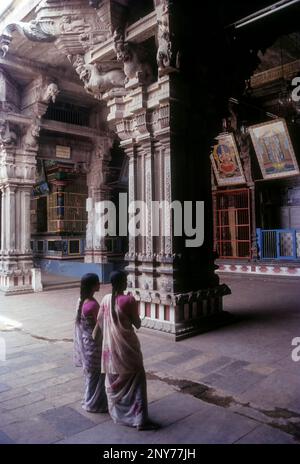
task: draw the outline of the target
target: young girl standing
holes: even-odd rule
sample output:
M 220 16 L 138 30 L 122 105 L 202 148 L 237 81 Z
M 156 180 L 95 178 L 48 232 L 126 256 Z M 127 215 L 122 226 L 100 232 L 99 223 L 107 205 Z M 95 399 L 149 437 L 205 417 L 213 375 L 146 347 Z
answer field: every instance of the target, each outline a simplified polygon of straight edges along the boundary
M 94 293 L 100 290 L 100 285 L 99 277 L 95 274 L 90 273 L 84 275 L 81 280 L 80 294 L 80 298 L 78 302 L 75 325 L 74 344 L 74 351 L 75 365 L 83 367 L 83 371 L 85 380 L 85 392 L 82 407 L 89 412 L 107 412 L 107 399 L 105 389 L 105 374 L 101 374 L 102 337 L 100 330 L 95 340 L 92 335 L 97 322 L 97 317 L 99 309 L 99 305 L 94 297 Z

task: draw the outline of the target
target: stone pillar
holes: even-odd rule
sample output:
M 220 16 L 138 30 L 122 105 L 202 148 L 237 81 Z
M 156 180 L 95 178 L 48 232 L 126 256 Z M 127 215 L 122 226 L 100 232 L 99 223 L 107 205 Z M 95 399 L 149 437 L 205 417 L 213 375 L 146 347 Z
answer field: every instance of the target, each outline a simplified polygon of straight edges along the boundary
M 30 194 L 35 181 L 35 170 L 37 146 L 38 126 L 36 122 L 26 128 L 23 137 L 17 139 L 16 133 L 8 122 L 2 122 L 0 174 L 1 202 L 2 217 L 0 275 L 0 288 L 7 294 L 27 292 L 33 291 L 32 280 L 33 260 L 30 245 Z
M 107 249 L 105 237 L 100 235 L 99 218 L 99 202 L 110 200 L 110 188 L 107 184 L 107 179 L 109 171 L 110 151 L 113 141 L 110 137 L 105 136 L 94 139 L 95 147 L 92 153 L 87 175 L 88 190 L 89 196 L 87 200 L 87 204 L 88 220 L 86 236 L 85 263 L 93 263 L 98 264 L 103 279 L 107 280 L 108 274 L 112 270 L 112 266 L 109 262 L 109 253 Z
M 17 184 L 10 183 L 5 186 L 6 194 L 5 193 L 6 206 L 5 208 L 6 212 L 5 220 L 6 238 L 6 249 L 11 253 L 16 253 L 16 232 L 17 234 L 16 225 L 16 193 L 18 186 Z
M 124 60 L 125 89 L 108 91 L 103 97 L 109 108 L 108 121 L 115 129 L 121 141 L 121 145 L 129 156 L 129 200 L 144 200 L 147 206 L 154 200 L 165 203 L 159 227 L 159 237 L 153 237 L 154 211 L 150 208 L 143 218 L 147 228 L 145 237 L 129 237 L 129 252 L 126 258 L 128 262 L 128 291 L 134 294 L 139 303 L 140 311 L 144 326 L 172 333 L 178 339 L 202 330 L 211 321 L 225 316 L 222 310 L 222 296 L 230 292 L 226 285 L 219 285 L 218 277 L 214 273 L 212 230 L 211 195 L 209 173 L 209 157 L 207 147 L 212 143 L 202 129 L 200 141 L 194 133 L 193 140 L 189 140 L 187 129 L 191 115 L 187 106 L 187 87 L 179 72 L 179 54 L 175 41 L 170 40 L 173 36 L 173 26 L 169 2 L 156 1 L 156 7 L 158 26 L 157 38 L 158 46 L 157 54 L 158 80 L 149 85 L 147 78 L 149 74 L 145 63 L 138 61 L 138 49 L 127 42 L 125 48 L 127 53 L 124 59 L 124 47 L 122 36 L 118 36 L 115 48 L 119 61 Z M 186 248 L 187 236 L 181 235 L 175 229 L 171 211 L 171 202 L 178 202 L 184 215 L 184 201 L 205 200 L 205 240 L 200 248 Z
M 166 72 L 162 72 L 157 82 L 147 87 L 137 79 L 128 81 L 126 95 L 116 97 L 116 91 L 105 95 L 110 111 L 107 120 L 114 123 L 123 148 L 129 157 L 129 202 L 136 200 L 143 200 L 148 208 L 143 218 L 146 226 L 146 233 L 144 237 L 129 237 L 128 267 L 128 291 L 134 294 L 139 303 L 140 311 L 144 326 L 172 333 L 178 339 L 200 330 L 207 322 L 207 318 L 222 317 L 222 296 L 228 292 L 228 288 L 218 284 L 218 279 L 214 272 L 212 241 L 208 241 L 201 249 L 185 249 L 184 238 L 176 235 L 170 209 L 171 202 L 178 201 L 184 214 L 184 200 L 201 199 L 201 189 L 197 195 L 198 183 L 194 176 L 197 171 L 192 166 L 185 172 L 186 159 L 194 154 L 185 154 L 185 142 L 181 132 L 180 115 L 186 111 L 178 93 L 176 79 Z M 155 211 L 150 207 L 153 200 L 160 202 L 165 202 L 160 219 L 158 236 L 153 236 Z M 197 258 L 203 270 L 197 275 Z M 176 124 L 172 123 L 170 116 L 171 111 L 175 121 L 178 115 Z M 211 195 L 211 191 L 207 189 L 207 196 Z M 189 186 L 190 178 L 193 188 Z
M 145 203 L 144 219 L 145 235 L 142 242 L 142 250 L 139 250 L 139 260 L 143 263 L 140 269 L 139 286 L 143 289 L 149 291 L 153 291 L 156 286 L 155 280 L 156 280 L 155 265 L 153 226 L 154 228 L 153 219 L 153 213 L 152 206 L 154 199 L 154 191 L 153 152 L 153 145 L 149 136 L 147 138 L 141 141 L 142 170 L 139 170 L 138 177 L 143 180 L 142 187 L 142 191 L 143 195 L 141 199 Z
M 128 166 L 128 205 L 132 204 L 137 198 L 137 160 L 136 149 L 135 144 L 128 140 L 128 143 L 124 143 L 123 146 L 125 152 L 129 159 Z M 126 268 L 129 274 L 128 281 L 128 288 L 136 288 L 138 285 L 138 269 L 137 265 L 138 251 L 139 250 L 137 237 L 133 235 L 128 230 L 128 252 L 125 257 L 128 264 Z M 128 217 L 129 223 L 134 219 L 134 213 L 129 211 Z
M 109 201 L 110 197 L 110 190 L 104 187 L 100 188 L 93 188 L 93 204 L 96 209 L 94 216 L 95 220 L 93 224 L 93 246 L 92 250 L 93 254 L 93 263 L 108 263 L 108 255 L 106 243 L 106 239 L 104 235 L 100 233 L 100 228 L 98 223 L 99 213 L 98 207 L 96 205 L 104 201 Z
M 57 84 L 50 78 L 41 76 L 34 80 L 20 92 L 19 87 L 0 69 L 0 104 L 4 119 L 0 119 L 0 181 L 2 213 L 1 230 L 0 285 L 0 289 L 7 294 L 20 293 L 42 290 L 41 275 L 40 269 L 34 267 L 32 253 L 30 245 L 31 234 L 30 227 L 30 200 L 31 192 L 36 180 L 36 160 L 41 118 L 45 113 L 50 101 L 54 101 L 59 92 Z
M 6 193 L 4 185 L 0 187 L 1 197 L 1 231 L 0 229 L 1 235 L 1 247 L 0 249 L 1 253 L 5 248 L 6 244 L 5 241 L 6 237 L 5 230 L 5 210 L 6 204 L 5 197 Z

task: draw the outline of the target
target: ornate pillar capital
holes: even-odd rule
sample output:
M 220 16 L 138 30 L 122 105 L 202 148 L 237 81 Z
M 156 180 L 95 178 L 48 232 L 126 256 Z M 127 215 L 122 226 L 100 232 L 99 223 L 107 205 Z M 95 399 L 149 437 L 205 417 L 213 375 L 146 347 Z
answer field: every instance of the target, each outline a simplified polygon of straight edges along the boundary
M 12 129 L 12 125 L 7 121 L 1 118 L 0 123 L 0 148 L 1 152 L 0 163 L 0 184 L 4 183 L 9 179 L 16 177 L 15 162 L 15 156 L 17 145 L 17 136 L 16 132 Z

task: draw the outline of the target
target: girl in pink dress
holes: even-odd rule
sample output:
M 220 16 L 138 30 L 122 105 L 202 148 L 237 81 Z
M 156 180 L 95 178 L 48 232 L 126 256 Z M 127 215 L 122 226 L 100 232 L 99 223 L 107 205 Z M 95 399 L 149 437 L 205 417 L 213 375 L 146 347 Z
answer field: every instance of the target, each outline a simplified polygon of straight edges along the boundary
M 74 351 L 75 365 L 83 367 L 83 371 L 85 380 L 85 393 L 82 407 L 89 412 L 107 412 L 107 399 L 105 389 L 105 374 L 101 373 L 102 338 L 100 330 L 95 340 L 93 337 L 93 331 L 97 323 L 97 317 L 99 309 L 99 305 L 94 297 L 94 293 L 100 289 L 99 277 L 95 274 L 90 273 L 84 275 L 81 280 L 80 297 L 78 302 L 75 326 L 74 343 Z

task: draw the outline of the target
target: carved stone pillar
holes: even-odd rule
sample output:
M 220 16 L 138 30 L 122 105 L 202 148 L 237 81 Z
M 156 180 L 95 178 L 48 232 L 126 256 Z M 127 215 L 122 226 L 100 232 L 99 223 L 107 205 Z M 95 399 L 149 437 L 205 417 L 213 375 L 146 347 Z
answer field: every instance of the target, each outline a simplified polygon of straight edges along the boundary
M 154 183 L 153 160 L 153 145 L 149 137 L 141 142 L 141 147 L 142 169 L 137 173 L 138 177 L 142 179 L 142 188 L 143 196 L 141 199 L 144 203 L 145 207 L 144 216 L 144 235 L 142 243 L 142 250 L 138 250 L 139 259 L 142 263 L 139 280 L 141 288 L 148 291 L 153 291 L 156 287 L 156 275 L 155 271 L 156 263 L 154 252 L 153 219 L 153 212 L 152 208 L 154 197 Z
M 190 198 L 197 198 L 197 181 L 191 176 L 196 173 L 191 164 L 190 171 L 184 172 L 185 158 L 193 154 L 185 154 L 185 143 L 181 132 L 185 128 L 180 123 L 180 116 L 186 111 L 181 101 L 176 79 L 164 71 L 156 83 L 146 87 L 133 78 L 129 79 L 126 93 L 109 92 L 104 96 L 110 110 L 108 120 L 114 124 L 122 146 L 129 157 L 129 203 L 134 200 L 143 200 L 148 208 L 142 217 L 147 231 L 143 237 L 129 237 L 128 267 L 128 291 L 134 294 L 139 303 L 143 326 L 173 333 L 177 339 L 198 331 L 207 316 L 222 315 L 222 296 L 228 292 L 227 286 L 220 286 L 214 273 L 211 242 L 199 249 L 185 249 L 184 239 L 176 232 L 171 211 L 172 202 L 178 202 L 184 215 L 184 201 Z M 154 235 L 156 209 L 161 209 L 158 235 Z M 203 270 L 201 277 L 197 276 L 195 259 L 198 255 Z M 189 191 L 189 181 L 191 177 L 193 185 L 192 195 Z M 174 116 L 175 124 L 170 118 L 171 111 Z M 151 208 L 152 201 L 160 203 Z M 211 194 L 209 189 L 207 195 Z
M 26 128 L 23 137 L 18 138 L 8 122 L 2 122 L 0 174 L 1 202 L 2 215 L 0 275 L 0 289 L 8 294 L 33 291 L 32 280 L 33 273 L 37 282 L 38 278 L 34 269 L 32 254 L 30 246 L 30 194 L 35 181 L 35 173 L 38 127 L 36 123 Z
M 5 224 L 5 220 L 6 212 L 5 214 L 6 203 L 5 199 L 6 191 L 5 187 L 2 185 L 0 186 L 1 198 L 1 221 L 0 225 L 1 241 L 1 245 L 0 249 L 2 254 L 2 250 L 4 250 L 6 246 L 6 241 Z
M 137 162 L 136 147 L 134 143 L 130 140 L 128 140 L 128 144 L 124 143 L 123 146 L 125 152 L 129 159 L 128 168 L 128 202 L 130 206 L 133 202 L 137 199 Z M 129 228 L 128 235 L 128 252 L 125 257 L 128 263 L 127 270 L 129 274 L 128 279 L 128 288 L 136 288 L 138 285 L 138 268 L 137 264 L 138 248 L 139 250 L 137 237 L 133 233 L 132 235 Z M 129 223 L 134 219 L 134 212 L 129 211 L 128 217 Z
M 2 193 L 1 249 L 0 272 L 0 288 L 7 294 L 42 290 L 41 273 L 39 268 L 34 267 L 30 243 L 30 199 L 32 188 L 36 180 L 36 160 L 41 119 L 47 109 L 50 100 L 54 101 L 59 92 L 57 84 L 49 77 L 45 78 L 41 76 L 32 81 L 22 92 L 12 79 L 4 71 L 0 69 L 0 113 L 0 186 Z M 7 38 L 9 43 L 11 39 L 11 33 L 14 29 L 18 29 L 19 25 L 11 25 L 6 28 L 7 35 L 1 37 Z M 6 44 L 2 50 L 6 51 Z
M 87 180 L 89 197 L 87 201 L 88 220 L 86 238 L 85 262 L 88 263 L 108 264 L 108 254 L 105 237 L 101 232 L 101 228 L 99 224 L 100 213 L 99 204 L 110 199 L 110 188 L 107 184 L 107 179 L 109 171 L 110 151 L 113 142 L 110 137 L 103 136 L 94 140 L 95 147 L 93 151 L 88 169 Z

